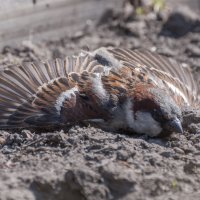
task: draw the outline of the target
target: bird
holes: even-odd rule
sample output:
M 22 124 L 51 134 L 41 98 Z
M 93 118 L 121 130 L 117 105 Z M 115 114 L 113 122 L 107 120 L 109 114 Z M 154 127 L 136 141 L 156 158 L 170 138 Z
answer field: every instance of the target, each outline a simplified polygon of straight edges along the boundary
M 157 53 L 142 49 L 137 49 L 133 50 L 114 47 L 101 47 L 93 51 L 82 50 L 78 55 L 50 61 L 40 61 L 27 63 L 0 68 L 0 129 L 33 128 L 42 128 L 54 126 L 58 127 L 74 125 L 80 123 L 87 123 L 107 131 L 116 131 L 120 130 L 127 131 L 138 134 L 145 134 L 151 137 L 161 136 L 164 132 L 171 133 L 183 133 L 182 123 L 183 119 L 182 113 L 185 106 L 191 106 L 195 108 L 199 108 L 200 100 L 199 88 L 195 82 L 191 69 L 183 66 L 174 60 L 163 56 Z

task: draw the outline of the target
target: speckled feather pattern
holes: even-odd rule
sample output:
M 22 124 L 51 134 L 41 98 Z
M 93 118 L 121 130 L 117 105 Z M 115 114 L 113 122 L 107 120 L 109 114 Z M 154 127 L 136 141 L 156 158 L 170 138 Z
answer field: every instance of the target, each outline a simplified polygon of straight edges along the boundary
M 195 83 L 192 74 L 188 68 L 184 68 L 177 63 L 152 52 L 139 50 L 134 51 L 115 48 L 101 48 L 91 52 L 82 52 L 77 56 L 67 57 L 63 60 L 59 59 L 52 61 L 42 63 L 42 62 L 31 63 L 21 66 L 17 66 L 3 69 L 0 73 L 0 128 L 10 128 L 47 126 L 72 123 L 87 120 L 102 119 L 107 122 L 112 121 L 113 116 L 120 111 L 122 106 L 128 99 L 132 99 L 134 105 L 134 109 L 143 109 L 136 106 L 138 98 L 142 99 L 144 94 L 150 97 L 146 86 L 159 88 L 165 91 L 168 96 L 169 94 L 180 108 L 186 105 L 199 106 L 199 89 Z M 127 127 L 126 123 L 123 127 Z M 151 106 L 150 104 L 145 106 Z

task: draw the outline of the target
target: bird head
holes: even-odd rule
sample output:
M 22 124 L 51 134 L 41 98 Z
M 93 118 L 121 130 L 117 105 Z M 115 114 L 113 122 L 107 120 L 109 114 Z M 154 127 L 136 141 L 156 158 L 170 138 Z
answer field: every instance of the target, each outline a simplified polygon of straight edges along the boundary
M 130 123 L 130 118 L 128 124 L 137 132 L 146 134 L 150 136 L 157 136 L 162 132 L 173 133 L 171 132 L 183 133 L 183 131 L 181 123 L 182 119 L 181 114 L 182 116 L 181 110 L 177 104 L 172 97 L 163 90 L 159 88 L 149 84 L 139 84 L 134 87 L 134 91 L 133 91 L 131 100 L 132 104 L 133 115 L 133 124 Z

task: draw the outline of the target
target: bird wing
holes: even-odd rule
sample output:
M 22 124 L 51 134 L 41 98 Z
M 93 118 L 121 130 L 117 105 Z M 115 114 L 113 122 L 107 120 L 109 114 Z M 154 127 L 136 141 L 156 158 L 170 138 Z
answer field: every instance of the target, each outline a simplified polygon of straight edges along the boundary
M 61 123 L 60 122 L 60 114 L 59 112 L 66 101 L 70 102 L 74 100 L 73 96 L 78 92 L 76 78 L 87 68 L 88 71 L 95 72 L 103 69 L 94 58 L 86 54 L 82 53 L 78 56 L 67 57 L 65 60 L 57 59 L 53 61 L 29 63 L 18 66 L 13 66 L 5 67 L 0 69 L 0 128 L 14 128 L 36 126 L 47 126 Z
M 190 69 L 182 66 L 172 59 L 166 58 L 158 54 L 145 50 L 136 50 L 134 51 L 117 48 L 112 48 L 107 51 L 114 56 L 114 58 L 118 60 L 123 65 L 130 67 L 130 66 L 136 70 L 140 71 L 140 73 L 147 73 L 149 78 L 152 80 L 155 85 L 164 89 L 174 96 L 175 100 L 181 105 L 185 105 L 200 106 L 200 92 L 198 87 L 194 80 L 192 73 Z

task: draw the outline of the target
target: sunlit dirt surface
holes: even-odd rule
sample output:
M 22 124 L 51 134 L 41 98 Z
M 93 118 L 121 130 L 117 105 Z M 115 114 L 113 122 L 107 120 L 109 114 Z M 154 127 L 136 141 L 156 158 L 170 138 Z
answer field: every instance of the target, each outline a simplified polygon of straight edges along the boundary
M 111 133 L 90 127 L 72 127 L 69 131 L 37 132 L 26 130 L 12 132 L 0 131 L 0 200 L 11 199 L 35 199 L 39 200 L 48 199 L 57 200 L 72 199 L 149 199 L 199 199 L 200 177 L 200 112 L 188 108 L 184 113 L 184 125 L 185 131 L 183 135 L 174 134 L 167 138 L 151 138 L 123 133 Z M 133 49 L 138 48 L 145 48 L 156 51 L 169 57 L 173 57 L 177 60 L 191 65 L 198 81 L 200 65 L 200 19 L 190 10 L 183 10 L 180 16 L 175 12 L 170 15 L 159 16 L 151 15 L 140 17 L 136 20 L 124 18 L 124 13 L 117 13 L 113 10 L 108 10 L 98 23 L 88 23 L 83 30 L 78 31 L 72 36 L 67 36 L 56 41 L 48 41 L 41 44 L 34 44 L 26 42 L 18 48 L 5 47 L 0 56 L 0 62 L 2 66 L 25 61 L 42 60 L 64 57 L 76 53 L 88 46 L 92 50 L 101 46 L 116 46 Z M 173 26 L 178 21 L 179 29 L 175 30 Z

